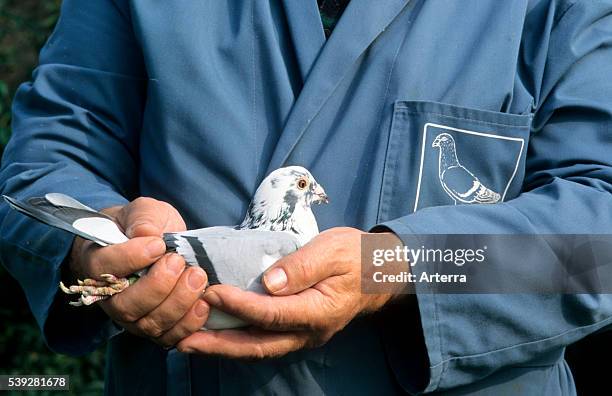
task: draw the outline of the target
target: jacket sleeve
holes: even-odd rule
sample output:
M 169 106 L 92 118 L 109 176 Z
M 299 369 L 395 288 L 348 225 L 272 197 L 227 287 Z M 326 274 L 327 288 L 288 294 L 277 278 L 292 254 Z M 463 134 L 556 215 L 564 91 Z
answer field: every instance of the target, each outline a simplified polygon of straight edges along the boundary
M 383 224 L 401 237 L 407 246 L 414 236 L 430 234 L 609 234 L 612 230 L 612 82 L 609 74 L 612 63 L 612 1 L 579 0 L 547 17 L 527 18 L 522 58 L 523 81 L 534 92 L 534 119 L 527 157 L 525 182 L 522 193 L 515 199 L 495 205 L 468 205 L 431 207 Z M 430 293 L 428 284 L 416 283 L 418 306 L 429 362 L 429 381 L 424 391 L 441 390 L 475 382 L 504 367 L 535 364 L 546 356 L 562 356 L 564 347 L 612 323 L 612 295 L 600 294 L 547 295 L 524 294 L 455 295 Z M 487 264 L 495 265 L 495 258 L 488 257 Z M 422 379 L 413 378 L 416 385 Z
M 21 199 L 53 192 L 68 194 L 96 209 L 122 204 L 137 194 L 138 145 L 146 83 L 142 56 L 131 28 L 127 5 L 121 0 L 64 0 L 57 26 L 40 54 L 40 63 L 33 75 L 33 82 L 21 85 L 14 100 L 12 134 L 3 156 L 0 172 L 0 192 Z M 72 310 L 58 292 L 62 265 L 71 247 L 73 238 L 68 233 L 50 228 L 13 211 L 4 202 L 0 206 L 0 260 L 25 291 L 29 304 L 49 346 L 56 351 L 73 354 L 87 353 L 115 332 L 111 322 L 97 306 Z

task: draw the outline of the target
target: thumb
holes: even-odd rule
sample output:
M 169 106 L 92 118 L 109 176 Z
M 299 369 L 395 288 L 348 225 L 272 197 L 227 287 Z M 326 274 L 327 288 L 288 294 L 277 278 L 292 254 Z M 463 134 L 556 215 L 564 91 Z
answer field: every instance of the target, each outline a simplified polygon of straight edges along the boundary
M 262 280 L 265 289 L 271 294 L 281 296 L 295 294 L 313 286 L 323 280 L 335 275 L 339 275 L 337 267 L 328 263 L 327 260 L 322 259 L 321 255 L 313 254 L 315 251 L 314 246 L 307 245 L 279 260 L 264 273 Z
M 161 236 L 164 232 L 173 231 L 182 231 L 186 229 L 185 223 L 176 209 L 169 204 L 152 198 L 141 197 L 133 201 L 129 204 L 125 206 L 118 217 L 119 222 L 126 231 L 126 235 L 130 238 L 152 236 Z

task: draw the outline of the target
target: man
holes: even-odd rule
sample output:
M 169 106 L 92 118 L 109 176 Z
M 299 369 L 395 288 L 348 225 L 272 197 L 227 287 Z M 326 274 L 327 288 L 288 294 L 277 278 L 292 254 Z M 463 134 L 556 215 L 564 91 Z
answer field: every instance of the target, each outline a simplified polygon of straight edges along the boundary
M 15 99 L 13 136 L 4 155 L 0 177 L 2 193 L 22 198 L 60 191 L 113 215 L 132 239 L 124 244 L 100 249 L 1 208 L 1 261 L 22 285 L 49 346 L 58 352 L 80 354 L 108 341 L 107 393 L 281 394 L 443 392 L 450 394 L 574 394 L 574 385 L 563 355 L 565 346 L 605 327 L 612 321 L 612 299 L 606 295 L 451 295 L 428 293 L 427 286 L 416 286 L 416 298 L 361 294 L 359 281 L 361 229 L 391 231 L 408 242 L 408 235 L 456 233 L 608 233 L 612 222 L 612 84 L 607 71 L 612 63 L 612 1 L 602 0 L 438 0 L 352 0 L 327 39 L 315 1 L 208 1 L 158 2 L 119 0 L 65 0 L 59 24 L 43 50 L 33 82 L 22 86 Z M 207 275 L 164 253 L 159 234 L 194 227 L 236 224 L 259 182 L 271 170 L 290 163 L 309 167 L 333 201 L 316 212 L 320 227 L 329 230 L 267 272 L 264 283 L 273 296 L 254 296 L 226 286 L 211 287 L 200 300 Z M 110 273 L 125 275 L 152 264 L 150 274 L 124 292 L 90 309 L 72 309 L 56 291 L 59 280 Z M 198 332 L 212 305 L 248 320 L 256 326 L 245 330 Z M 444 171 L 455 161 L 475 177 L 475 191 L 459 191 Z

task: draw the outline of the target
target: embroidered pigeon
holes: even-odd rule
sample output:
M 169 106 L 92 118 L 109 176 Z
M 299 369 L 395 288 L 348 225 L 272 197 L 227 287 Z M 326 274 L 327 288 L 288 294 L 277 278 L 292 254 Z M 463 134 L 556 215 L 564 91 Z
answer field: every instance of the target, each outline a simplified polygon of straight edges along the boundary
M 501 197 L 500 194 L 490 189 L 481 183 L 479 179 L 470 171 L 460 164 L 457 155 L 455 142 L 452 136 L 447 133 L 442 133 L 437 136 L 431 146 L 439 149 L 439 180 L 444 190 L 453 200 L 456 206 L 457 202 L 469 204 L 473 203 L 486 204 L 493 204 L 499 202 Z
M 243 289 L 264 293 L 260 275 L 278 259 L 296 250 L 318 234 L 318 226 L 311 208 L 312 203 L 328 203 L 328 197 L 309 171 L 300 166 L 291 166 L 276 170 L 266 177 L 259 186 L 249 206 L 244 220 L 237 226 L 218 226 L 162 235 L 169 252 L 175 252 L 183 256 L 188 265 L 198 265 L 208 273 L 209 285 L 222 283 L 234 285 Z M 111 218 L 63 194 L 50 193 L 40 198 L 30 198 L 26 202 L 3 196 L 12 208 L 47 224 L 67 231 L 103 246 L 126 242 L 127 238 Z M 75 306 L 92 304 L 122 291 L 144 274 L 145 270 L 127 279 L 104 273 L 101 280 L 86 279 L 68 287 L 59 284 L 64 293 L 80 295 L 79 300 L 70 304 Z M 212 309 L 206 324 L 206 329 L 219 329 L 239 327 L 246 325 L 243 321 L 217 310 Z

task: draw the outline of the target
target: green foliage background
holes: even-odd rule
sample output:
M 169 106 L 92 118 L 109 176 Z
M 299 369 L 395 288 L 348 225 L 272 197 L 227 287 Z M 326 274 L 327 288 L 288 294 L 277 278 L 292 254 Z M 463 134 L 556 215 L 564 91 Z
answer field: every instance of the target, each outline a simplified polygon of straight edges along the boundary
M 0 374 L 67 374 L 71 376 L 71 394 L 92 395 L 101 394 L 103 390 L 104 351 L 102 349 L 82 358 L 73 358 L 53 353 L 44 344 L 39 330 L 29 309 L 24 295 L 19 286 L 0 265 Z M 58 16 L 61 0 L 0 0 L 0 156 L 4 146 L 10 137 L 11 101 L 19 84 L 29 79 L 32 71 L 36 64 L 38 52 L 53 28 Z M 42 396 L 45 392 L 30 392 Z M 29 394 L 20 391 L 19 395 Z

